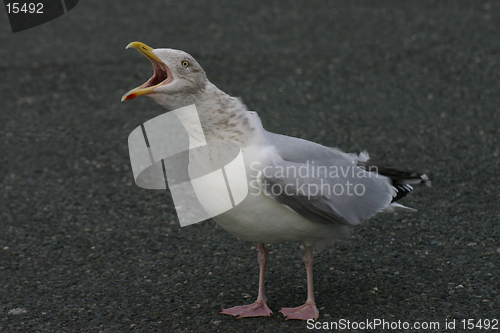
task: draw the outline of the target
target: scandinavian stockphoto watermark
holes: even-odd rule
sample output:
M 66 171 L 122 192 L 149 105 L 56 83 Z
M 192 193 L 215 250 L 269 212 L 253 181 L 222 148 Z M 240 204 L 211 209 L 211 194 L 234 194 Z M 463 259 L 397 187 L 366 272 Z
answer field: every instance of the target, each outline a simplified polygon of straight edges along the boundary
M 170 190 L 180 224 L 186 226 L 217 216 L 237 206 L 249 195 L 259 195 L 263 193 L 269 196 L 301 196 L 313 201 L 318 196 L 339 196 L 345 201 L 348 197 L 365 195 L 366 190 L 366 178 L 377 177 L 376 170 L 364 170 L 357 166 L 358 159 L 354 155 L 349 158 L 342 158 L 334 165 L 322 165 L 313 160 L 302 163 L 285 165 L 277 164 L 262 165 L 258 162 L 246 161 L 250 168 L 246 167 L 240 147 L 232 143 L 219 141 L 207 143 L 195 104 L 165 113 L 147 121 L 133 130 L 128 137 L 129 152 L 134 179 L 138 186 L 147 189 Z
M 356 196 L 363 196 L 366 191 L 366 185 L 361 181 L 366 178 L 378 177 L 378 169 L 375 165 L 369 166 L 367 170 L 358 167 L 356 159 L 352 159 L 349 164 L 346 163 L 338 165 L 317 165 L 314 160 L 299 164 L 279 165 L 270 165 L 262 166 L 260 162 L 255 162 L 251 163 L 250 167 L 253 172 L 253 178 L 250 182 L 250 187 L 256 191 L 251 191 L 251 195 L 258 195 L 263 191 L 266 195 L 276 197 L 281 195 L 292 196 L 296 195 L 306 197 L 310 200 L 318 196 L 345 196 L 349 197 Z

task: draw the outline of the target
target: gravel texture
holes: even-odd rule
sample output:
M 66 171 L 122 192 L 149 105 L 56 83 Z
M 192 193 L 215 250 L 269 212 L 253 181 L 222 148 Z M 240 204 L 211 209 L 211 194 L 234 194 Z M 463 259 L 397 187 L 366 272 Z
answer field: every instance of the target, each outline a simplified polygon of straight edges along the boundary
M 500 3 L 493 1 L 234 1 L 111 1 L 85 0 L 67 14 L 47 24 L 13 35 L 3 12 L 0 30 L 0 332 L 307 332 L 306 322 L 284 320 L 277 310 L 284 306 L 298 306 L 305 300 L 306 288 L 301 243 L 271 245 L 266 288 L 273 317 L 237 319 L 219 314 L 221 308 L 253 302 L 257 294 L 258 272 L 256 245 L 236 239 L 210 220 L 180 229 L 169 193 L 141 189 L 133 183 L 127 148 L 127 135 L 138 125 L 165 111 L 146 97 L 120 104 L 121 94 L 145 81 L 152 73 L 151 65 L 136 51 L 123 49 L 129 42 L 139 40 L 153 47 L 171 47 L 189 52 L 203 65 L 211 81 L 233 96 L 241 96 L 249 108 L 259 112 L 267 130 L 300 137 L 352 152 L 367 149 L 375 162 L 426 172 L 433 180 L 433 188 L 420 188 L 402 201 L 420 212 L 377 216 L 354 230 L 352 236 L 315 255 L 315 290 L 321 321 L 384 319 L 388 321 L 439 321 L 443 332 L 445 321 L 468 319 L 500 319 L 500 226 L 499 192 L 500 176 Z

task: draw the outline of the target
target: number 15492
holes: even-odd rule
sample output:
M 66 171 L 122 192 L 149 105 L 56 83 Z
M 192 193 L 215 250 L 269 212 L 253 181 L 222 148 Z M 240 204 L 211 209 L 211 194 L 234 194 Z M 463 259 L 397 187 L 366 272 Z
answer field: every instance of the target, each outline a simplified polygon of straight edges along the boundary
M 8 14 L 28 13 L 32 14 L 34 13 L 38 14 L 42 14 L 43 12 L 43 3 L 7 3 L 6 5 Z

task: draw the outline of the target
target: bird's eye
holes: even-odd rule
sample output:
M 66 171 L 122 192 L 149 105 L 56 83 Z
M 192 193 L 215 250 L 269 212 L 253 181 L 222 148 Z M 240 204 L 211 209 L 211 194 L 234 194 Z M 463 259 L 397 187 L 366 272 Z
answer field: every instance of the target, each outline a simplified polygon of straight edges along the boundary
M 187 60 L 183 60 L 181 63 L 184 68 L 190 67 L 189 66 L 189 61 Z

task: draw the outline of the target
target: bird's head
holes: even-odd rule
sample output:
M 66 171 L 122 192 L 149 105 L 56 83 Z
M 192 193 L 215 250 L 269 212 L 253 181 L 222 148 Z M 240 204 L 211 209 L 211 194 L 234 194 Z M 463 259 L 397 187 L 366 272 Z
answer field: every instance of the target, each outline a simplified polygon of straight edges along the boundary
M 140 42 L 132 42 L 126 47 L 136 49 L 152 62 L 154 74 L 147 82 L 123 95 L 122 101 L 133 99 L 142 95 L 147 95 L 151 97 L 158 103 L 168 109 L 174 109 L 194 103 L 193 98 L 204 88 L 208 81 L 205 72 L 196 60 L 190 55 L 183 51 L 171 49 L 154 49 Z

